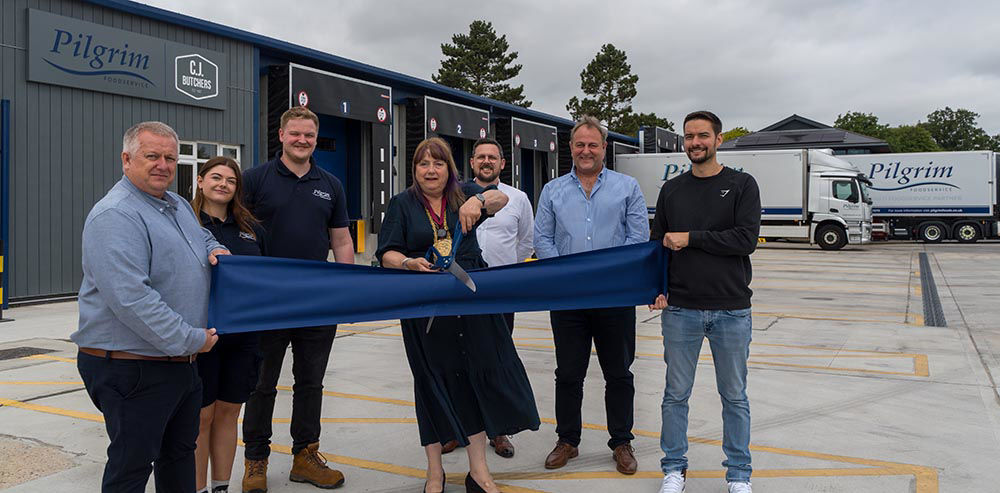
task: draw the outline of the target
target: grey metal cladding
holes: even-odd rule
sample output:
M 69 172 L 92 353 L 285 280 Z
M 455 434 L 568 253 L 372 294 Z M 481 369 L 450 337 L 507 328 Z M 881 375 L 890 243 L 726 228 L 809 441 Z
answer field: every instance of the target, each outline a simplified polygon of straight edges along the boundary
M 121 176 L 121 137 L 127 127 L 144 120 L 160 120 L 173 126 L 184 140 L 216 141 L 241 146 L 246 168 L 253 164 L 253 45 L 74 0 L 4 0 L 0 5 L 0 98 L 11 100 L 11 143 L 9 250 L 4 275 L 8 277 L 9 299 L 19 299 L 77 293 L 82 276 L 80 243 L 83 221 L 91 208 Z M 219 65 L 229 82 L 218 88 L 226 109 L 220 110 L 27 81 L 28 9 L 35 9 L 221 53 L 227 62 Z

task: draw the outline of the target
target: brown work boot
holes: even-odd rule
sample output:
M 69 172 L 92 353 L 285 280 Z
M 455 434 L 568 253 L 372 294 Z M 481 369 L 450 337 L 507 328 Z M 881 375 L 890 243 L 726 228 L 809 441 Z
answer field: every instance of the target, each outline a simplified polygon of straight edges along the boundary
M 344 475 L 339 471 L 331 469 L 326 466 L 326 460 L 318 450 L 318 442 L 309 445 L 295 454 L 289 480 L 293 482 L 309 483 L 320 488 L 329 489 L 340 487 L 345 483 Z
M 243 493 L 267 493 L 267 471 L 268 459 L 258 460 L 245 459 L 245 471 L 242 483 L 242 489 Z
M 555 447 L 546 458 L 544 465 L 546 469 L 556 469 L 565 466 L 569 459 L 577 457 L 578 455 L 578 448 L 561 441 L 558 441 Z
M 635 474 L 637 470 L 637 461 L 634 455 L 634 448 L 627 442 L 616 447 L 613 452 L 613 459 L 616 463 L 616 467 L 617 471 L 623 474 L 630 475 Z
M 490 439 L 489 444 L 495 449 L 495 453 L 500 456 L 506 458 L 513 458 L 515 450 L 513 445 L 507 436 L 503 435 L 498 436 Z

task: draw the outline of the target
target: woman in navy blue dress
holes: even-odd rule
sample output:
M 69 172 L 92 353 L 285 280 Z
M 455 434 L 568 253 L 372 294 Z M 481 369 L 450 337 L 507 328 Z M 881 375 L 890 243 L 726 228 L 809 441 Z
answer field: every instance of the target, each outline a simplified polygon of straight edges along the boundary
M 540 423 L 531 387 L 502 316 L 498 315 L 437 316 L 428 332 L 428 318 L 401 320 L 405 350 L 413 376 L 418 427 L 428 460 L 425 492 L 443 491 L 444 473 L 441 459 L 442 445 L 455 439 L 466 446 L 471 470 L 465 479 L 466 491 L 498 493 L 487 466 L 485 449 L 488 436 L 511 435 L 527 429 L 537 430 Z M 473 183 L 460 184 L 450 147 L 440 138 L 430 138 L 417 145 L 413 163 L 413 185 L 390 201 L 379 235 L 379 246 L 376 254 L 384 267 L 433 273 L 432 264 L 423 257 L 431 245 L 444 255 L 451 251 L 451 242 L 459 228 L 465 230 L 454 260 L 466 270 L 488 267 L 481 256 L 474 227 L 506 203 L 506 196 L 498 192 L 482 193 L 496 187 L 481 188 Z
M 210 352 L 199 355 L 197 362 L 203 385 L 203 396 L 196 452 L 197 491 L 227 492 L 237 443 L 237 422 L 240 411 L 257 382 L 260 359 L 258 352 L 258 332 L 220 335 L 217 343 Z M 263 230 L 258 222 L 240 200 L 242 180 L 239 164 L 234 160 L 226 157 L 215 157 L 203 164 L 198 171 L 196 194 L 191 206 L 199 215 L 201 223 L 234 255 L 261 255 L 263 248 Z M 207 480 L 209 457 L 212 465 L 212 486 L 208 489 Z

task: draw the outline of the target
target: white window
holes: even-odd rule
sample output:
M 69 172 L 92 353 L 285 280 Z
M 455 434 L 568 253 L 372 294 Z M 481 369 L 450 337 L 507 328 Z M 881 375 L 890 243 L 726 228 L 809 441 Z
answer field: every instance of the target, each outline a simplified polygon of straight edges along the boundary
M 233 159 L 242 167 L 240 160 L 241 155 L 240 146 L 209 142 L 181 141 L 177 170 L 177 193 L 188 200 L 193 200 L 198 170 L 200 166 L 212 158 L 218 156 L 225 156 Z

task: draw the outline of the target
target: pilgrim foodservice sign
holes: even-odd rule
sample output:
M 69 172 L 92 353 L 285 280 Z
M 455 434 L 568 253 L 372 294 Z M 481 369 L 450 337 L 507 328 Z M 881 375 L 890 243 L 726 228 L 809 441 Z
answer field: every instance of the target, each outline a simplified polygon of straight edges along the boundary
M 123 95 L 218 109 L 226 109 L 225 54 L 33 9 L 28 9 L 28 80 L 32 81 Z

